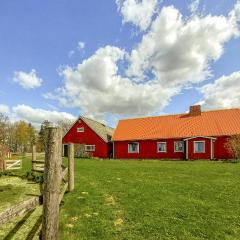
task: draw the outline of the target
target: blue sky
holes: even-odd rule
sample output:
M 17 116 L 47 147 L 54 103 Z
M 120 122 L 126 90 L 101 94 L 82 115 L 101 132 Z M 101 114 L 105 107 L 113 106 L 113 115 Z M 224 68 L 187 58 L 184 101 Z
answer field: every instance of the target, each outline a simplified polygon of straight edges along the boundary
M 82 114 L 114 125 L 118 118 L 133 116 L 186 112 L 190 105 L 200 102 L 204 109 L 240 107 L 240 63 L 239 59 L 240 53 L 239 23 L 240 17 L 240 4 L 237 0 L 161 1 L 154 0 L 142 1 L 131 0 L 81 1 L 75 0 L 69 1 L 65 0 L 39 1 L 28 0 L 24 1 L 5 0 L 0 2 L 0 111 L 8 115 L 13 119 L 22 119 L 38 124 L 43 120 L 48 118 L 53 121 L 63 118 L 72 118 Z M 167 26 L 171 20 L 176 28 Z M 168 39 L 163 37 L 169 34 Z

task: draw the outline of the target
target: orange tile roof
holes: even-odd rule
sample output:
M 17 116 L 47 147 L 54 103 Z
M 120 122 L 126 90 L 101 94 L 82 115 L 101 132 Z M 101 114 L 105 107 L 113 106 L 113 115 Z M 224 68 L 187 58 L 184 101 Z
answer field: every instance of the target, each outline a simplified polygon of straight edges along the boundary
M 141 118 L 120 120 L 112 138 L 113 141 L 135 140 L 154 139 L 184 138 L 190 137 L 201 136 L 226 136 L 236 134 L 240 134 L 240 109 L 227 109 L 223 110 L 218 110 L 202 112 L 200 116 L 191 116 L 188 114 L 183 114 Z

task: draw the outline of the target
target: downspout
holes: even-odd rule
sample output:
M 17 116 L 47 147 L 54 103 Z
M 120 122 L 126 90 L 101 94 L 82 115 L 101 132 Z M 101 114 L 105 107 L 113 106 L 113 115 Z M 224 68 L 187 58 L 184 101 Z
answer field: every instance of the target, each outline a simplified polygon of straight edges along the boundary
M 214 159 L 214 153 L 213 150 L 214 152 L 213 147 L 213 139 L 211 139 L 211 160 Z
M 188 140 L 186 140 L 186 160 L 188 160 Z

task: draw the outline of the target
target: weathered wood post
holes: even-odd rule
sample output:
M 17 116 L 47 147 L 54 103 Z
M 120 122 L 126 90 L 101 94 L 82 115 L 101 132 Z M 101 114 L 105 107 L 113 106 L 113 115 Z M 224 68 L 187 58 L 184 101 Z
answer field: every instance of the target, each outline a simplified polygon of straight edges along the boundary
M 50 127 L 47 130 L 46 148 L 45 161 L 44 178 L 43 201 L 43 209 L 42 232 L 42 240 L 54 240 L 58 239 L 59 214 L 59 202 L 60 188 L 62 177 L 61 157 L 62 151 L 62 131 L 60 128 Z
M 69 192 L 74 190 L 74 144 L 72 143 L 69 144 L 68 162 L 68 190 Z
M 4 158 L 3 159 L 0 155 L 0 171 L 5 171 L 6 167 L 5 161 Z
M 8 150 L 6 146 L 0 144 L 0 171 L 5 171 L 6 169 L 6 164 L 5 160 L 6 156 Z
M 36 163 L 33 161 L 36 161 L 36 145 L 33 145 L 32 148 L 32 170 L 35 170 L 36 168 Z

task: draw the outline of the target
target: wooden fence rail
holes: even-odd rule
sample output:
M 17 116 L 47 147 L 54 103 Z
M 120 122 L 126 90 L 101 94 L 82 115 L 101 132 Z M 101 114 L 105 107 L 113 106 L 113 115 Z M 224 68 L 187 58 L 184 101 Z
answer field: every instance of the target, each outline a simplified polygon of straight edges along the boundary
M 37 172 L 43 172 L 41 168 L 39 170 L 39 163 L 43 169 L 44 166 L 44 172 L 43 195 L 39 197 L 34 197 L 18 204 L 6 210 L 0 214 L 0 225 L 8 222 L 19 216 L 21 216 L 35 209 L 39 205 L 43 204 L 43 208 L 42 225 L 41 235 L 40 239 L 47 240 L 58 240 L 59 210 L 59 206 L 61 202 L 66 191 L 72 191 L 74 188 L 74 145 L 70 143 L 69 150 L 68 167 L 63 166 L 62 161 L 62 132 L 60 128 L 50 127 L 47 130 L 47 140 L 45 157 L 45 161 L 41 160 L 36 160 L 36 148 L 37 147 L 33 146 L 32 159 L 32 169 Z
M 22 167 L 22 160 L 5 160 L 6 171 L 7 170 L 12 170 L 21 169 Z
M 19 216 L 21 216 L 25 214 L 34 209 L 41 204 L 40 198 L 38 197 L 33 197 L 16 205 L 5 210 L 4 212 L 0 213 L 0 225 L 1 225 L 8 222 L 13 219 Z

